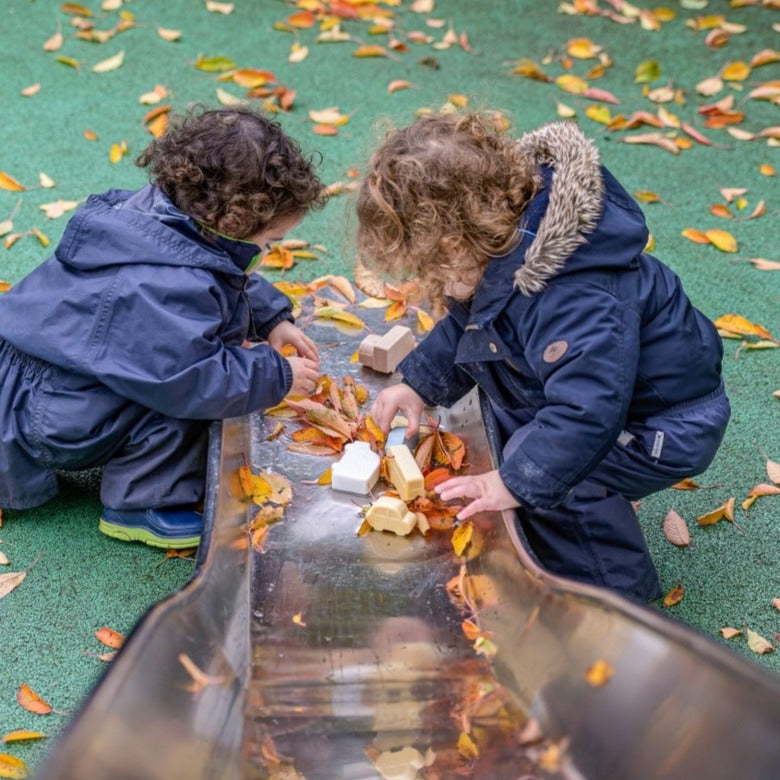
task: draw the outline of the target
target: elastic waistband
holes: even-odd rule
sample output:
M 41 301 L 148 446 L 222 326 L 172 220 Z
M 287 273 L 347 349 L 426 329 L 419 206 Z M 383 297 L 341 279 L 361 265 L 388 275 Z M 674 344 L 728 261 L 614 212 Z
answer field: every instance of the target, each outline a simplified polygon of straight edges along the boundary
M 44 377 L 52 368 L 50 364 L 40 359 L 25 353 L 0 337 L 0 360 L 6 360 L 14 362 L 21 366 L 25 371 L 34 376 L 40 378 Z

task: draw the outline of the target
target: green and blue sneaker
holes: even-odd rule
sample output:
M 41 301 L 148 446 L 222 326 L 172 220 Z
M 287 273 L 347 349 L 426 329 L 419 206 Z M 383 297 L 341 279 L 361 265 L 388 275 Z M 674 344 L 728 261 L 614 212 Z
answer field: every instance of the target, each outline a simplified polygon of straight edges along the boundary
M 193 510 L 173 509 L 116 510 L 104 506 L 98 529 L 107 536 L 124 541 L 138 541 L 154 547 L 180 549 L 199 546 L 203 522 L 203 515 Z

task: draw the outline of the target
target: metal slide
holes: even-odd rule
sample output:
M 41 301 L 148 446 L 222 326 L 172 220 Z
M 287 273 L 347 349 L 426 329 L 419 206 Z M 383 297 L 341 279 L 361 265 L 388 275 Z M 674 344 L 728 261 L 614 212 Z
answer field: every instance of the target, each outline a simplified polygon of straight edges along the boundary
M 405 537 L 373 532 L 358 537 L 362 499 L 315 484 L 329 459 L 287 452 L 284 441 L 265 441 L 275 421 L 257 416 L 227 421 L 212 428 L 206 513 L 207 526 L 195 577 L 183 590 L 153 608 L 140 622 L 98 686 L 48 756 L 37 776 L 46 780 L 129 780 L 294 778 L 346 780 L 369 778 L 582 778 L 628 780 L 647 778 L 775 778 L 780 776 L 780 679 L 652 609 L 636 606 L 610 594 L 544 574 L 527 553 L 515 530 L 513 513 L 480 515 L 464 557 L 455 556 L 449 532 Z M 230 479 L 244 462 L 286 475 L 293 482 L 293 499 L 281 522 L 271 527 L 262 554 L 252 552 L 246 543 L 246 528 L 254 507 L 235 499 Z M 471 470 L 486 470 L 498 457 L 491 430 L 486 430 L 478 396 L 473 393 L 452 410 L 437 410 L 443 429 L 457 433 L 466 444 Z M 360 339 L 337 335 L 340 344 L 323 347 L 323 369 L 335 379 L 350 374 L 374 392 L 388 380 L 348 361 Z M 587 678 L 587 671 L 604 670 L 601 680 Z

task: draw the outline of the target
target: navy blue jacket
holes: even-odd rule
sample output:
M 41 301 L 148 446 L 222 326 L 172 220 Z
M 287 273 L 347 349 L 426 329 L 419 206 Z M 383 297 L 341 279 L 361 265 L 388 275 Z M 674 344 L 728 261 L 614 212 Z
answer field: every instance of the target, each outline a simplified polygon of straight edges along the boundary
M 118 409 L 129 399 L 172 418 L 217 419 L 241 415 L 279 403 L 293 383 L 290 363 L 266 344 L 243 349 L 243 340 L 262 341 L 278 322 L 292 320 L 290 300 L 257 274 L 247 277 L 244 272 L 260 249 L 252 243 L 221 238 L 207 240 L 193 220 L 182 213 L 158 187 L 149 185 L 136 192 L 117 190 L 91 196 L 71 219 L 54 254 L 0 298 L 0 337 L 21 351 L 53 365 L 52 382 L 72 374 L 96 379 L 95 401 L 100 407 L 89 412 L 98 419 L 110 419 L 113 405 Z
M 627 426 L 718 389 L 723 345 L 713 324 L 690 303 L 676 274 L 644 250 L 649 234 L 640 208 L 610 173 L 599 164 L 597 150 L 572 124 L 556 122 L 520 139 L 536 169 L 540 188 L 522 217 L 520 245 L 508 256 L 491 259 L 473 298 L 465 303 L 452 302 L 447 315 L 400 365 L 404 380 L 430 404 L 449 407 L 477 383 L 497 406 L 530 423 L 531 431 L 499 470 L 504 483 L 522 503 L 540 507 L 554 507 L 599 464 Z

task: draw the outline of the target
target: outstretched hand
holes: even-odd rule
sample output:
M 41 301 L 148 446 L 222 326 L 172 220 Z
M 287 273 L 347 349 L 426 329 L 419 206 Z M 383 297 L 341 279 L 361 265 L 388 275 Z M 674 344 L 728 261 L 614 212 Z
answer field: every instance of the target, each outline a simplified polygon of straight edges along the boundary
M 316 344 L 297 327 L 294 323 L 285 320 L 276 325 L 271 331 L 267 338 L 268 344 L 277 351 L 281 352 L 282 348 L 287 344 L 293 346 L 300 356 L 315 362 L 319 368 L 319 359 L 318 350 Z
M 468 498 L 473 500 L 465 506 L 457 515 L 458 520 L 464 520 L 480 511 L 499 511 L 519 507 L 520 503 L 505 486 L 497 469 L 482 474 L 458 476 L 436 485 L 434 489 L 442 500 L 447 501 L 458 498 Z
M 420 421 L 425 405 L 424 401 L 410 386 L 403 383 L 399 383 L 384 389 L 379 393 L 370 410 L 371 417 L 384 432 L 388 431 L 393 418 L 399 410 L 406 418 L 408 424 L 406 438 L 415 434 L 419 429 Z

